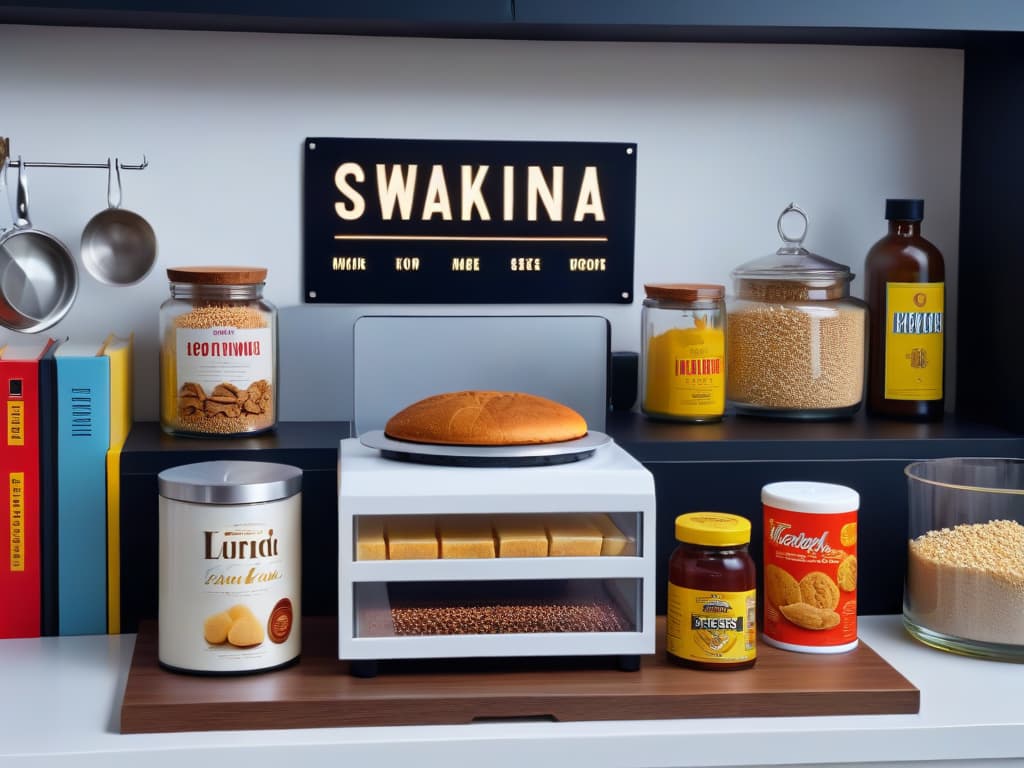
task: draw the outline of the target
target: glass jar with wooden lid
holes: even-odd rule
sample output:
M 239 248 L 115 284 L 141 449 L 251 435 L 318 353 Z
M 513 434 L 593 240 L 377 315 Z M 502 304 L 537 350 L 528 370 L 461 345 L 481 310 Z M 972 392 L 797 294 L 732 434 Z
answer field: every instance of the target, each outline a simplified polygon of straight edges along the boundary
M 805 250 L 802 245 L 807 232 L 807 215 L 792 203 L 780 214 L 777 226 L 784 245 L 773 254 L 744 264 L 733 271 L 735 296 L 729 298 L 727 344 L 727 400 L 740 414 L 793 419 L 829 419 L 851 417 L 859 408 L 863 399 L 866 355 L 867 304 L 849 294 L 854 276 L 848 267 Z M 791 213 L 803 219 L 803 231 L 798 238 L 787 235 L 783 229 L 783 220 Z
M 218 437 L 259 433 L 275 428 L 277 413 L 277 309 L 262 296 L 267 270 L 260 267 L 222 266 L 169 267 L 170 297 L 160 307 L 161 358 L 161 426 L 167 434 Z
M 669 284 L 646 284 L 642 315 L 642 346 L 643 352 L 641 410 L 651 418 L 698 422 L 720 421 L 725 410 L 725 324 L 724 285 L 673 282 Z

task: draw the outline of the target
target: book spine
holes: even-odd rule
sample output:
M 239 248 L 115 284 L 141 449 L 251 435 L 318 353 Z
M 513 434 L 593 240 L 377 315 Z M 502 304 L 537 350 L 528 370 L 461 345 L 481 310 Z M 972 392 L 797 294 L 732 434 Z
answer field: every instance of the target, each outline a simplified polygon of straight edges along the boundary
M 58 593 L 58 506 L 57 483 L 57 393 L 56 362 L 51 353 L 41 359 L 39 365 L 39 387 L 40 523 L 41 617 L 41 634 L 46 637 L 59 635 Z
M 106 454 L 109 444 L 109 364 L 106 357 L 57 357 L 58 411 L 58 593 L 59 631 L 61 635 L 102 634 L 107 630 L 106 491 Z
M 3 388 L 4 414 L 3 452 L 0 461 L 2 468 L 4 505 L 3 560 L 0 567 L 0 637 L 34 637 L 40 635 L 41 594 L 40 589 L 39 495 L 38 402 L 38 363 L 34 360 L 0 361 L 0 384 Z
M 109 449 L 106 456 L 107 494 L 107 631 L 111 634 L 121 633 L 120 508 L 120 462 L 121 452 L 131 428 L 133 417 L 132 367 L 133 335 L 122 342 L 112 335 L 104 345 L 104 353 L 109 361 L 110 391 L 110 434 Z

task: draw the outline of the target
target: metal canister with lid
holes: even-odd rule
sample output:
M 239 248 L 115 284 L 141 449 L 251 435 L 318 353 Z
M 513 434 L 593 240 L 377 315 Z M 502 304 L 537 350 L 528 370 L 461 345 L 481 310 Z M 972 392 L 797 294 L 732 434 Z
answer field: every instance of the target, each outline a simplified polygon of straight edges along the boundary
M 276 308 L 262 296 L 267 272 L 266 268 L 214 266 L 168 268 L 171 296 L 160 307 L 161 350 L 161 423 L 163 430 L 173 435 L 214 436 L 249 435 L 271 429 L 276 425 L 277 403 Z
M 641 407 L 644 414 L 653 418 L 697 422 L 719 421 L 725 412 L 725 323 L 724 286 L 711 284 L 645 284 L 646 297 L 642 309 L 643 350 Z
M 294 662 L 300 654 L 301 578 L 301 469 L 289 465 L 246 461 L 212 461 L 172 467 L 159 473 L 159 566 L 158 655 L 160 664 L 175 671 L 220 674 L 245 673 L 269 670 Z

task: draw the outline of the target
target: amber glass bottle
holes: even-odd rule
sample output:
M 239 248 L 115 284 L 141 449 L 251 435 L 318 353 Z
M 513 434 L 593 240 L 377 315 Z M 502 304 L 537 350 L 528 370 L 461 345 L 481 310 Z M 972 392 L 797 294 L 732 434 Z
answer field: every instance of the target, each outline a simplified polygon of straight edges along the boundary
M 943 413 L 944 333 L 944 259 L 939 249 L 920 234 L 925 201 L 918 199 L 887 199 L 884 217 L 889 221 L 888 233 L 871 247 L 866 258 L 866 300 L 870 308 L 868 384 L 867 406 L 869 413 L 890 417 L 925 420 L 941 418 Z

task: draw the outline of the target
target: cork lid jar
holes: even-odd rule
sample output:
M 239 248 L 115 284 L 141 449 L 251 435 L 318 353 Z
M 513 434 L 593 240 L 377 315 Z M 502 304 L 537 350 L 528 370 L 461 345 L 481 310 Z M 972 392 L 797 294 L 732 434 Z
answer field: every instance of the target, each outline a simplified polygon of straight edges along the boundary
M 160 312 L 161 342 L 161 424 L 166 433 L 183 436 L 216 436 L 249 435 L 271 429 L 276 425 L 277 401 L 277 309 L 262 296 L 268 269 L 248 266 L 186 266 L 167 269 L 171 297 L 162 304 Z
M 790 419 L 830 419 L 850 417 L 860 408 L 864 387 L 867 309 L 865 303 L 849 294 L 854 276 L 849 267 L 816 254 L 802 247 L 810 225 L 806 212 L 792 202 L 781 212 L 776 226 L 784 244 L 772 254 L 743 264 L 732 271 L 735 295 L 727 301 L 727 401 L 741 414 Z M 793 218 L 803 222 L 799 236 L 787 233 L 785 226 L 793 227 Z

